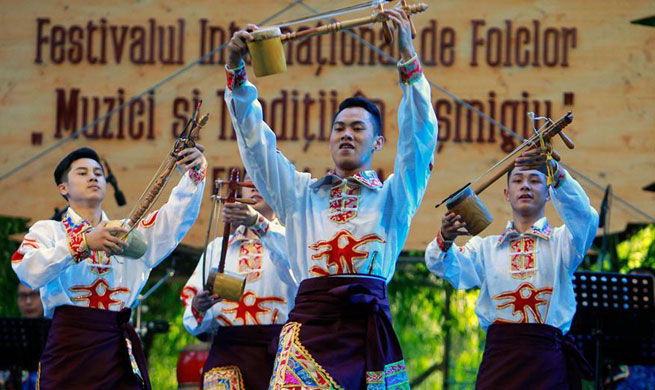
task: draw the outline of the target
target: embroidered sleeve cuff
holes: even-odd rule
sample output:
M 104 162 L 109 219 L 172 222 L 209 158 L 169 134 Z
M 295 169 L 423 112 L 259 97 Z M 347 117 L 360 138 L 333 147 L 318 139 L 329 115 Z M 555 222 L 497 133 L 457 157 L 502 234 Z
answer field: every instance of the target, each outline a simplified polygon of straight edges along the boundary
M 421 64 L 418 59 L 418 55 L 416 53 L 410 60 L 404 63 L 399 61 L 398 66 L 400 77 L 400 81 L 404 84 L 409 85 L 417 81 L 421 78 L 422 72 Z
M 197 323 L 200 324 L 202 323 L 205 313 L 198 311 L 192 304 L 191 309 L 192 313 Z
M 196 166 L 191 169 L 189 169 L 189 176 L 192 181 L 196 184 L 198 184 L 204 180 L 206 176 L 207 168 L 207 164 L 205 163 L 202 167 Z
M 439 248 L 442 252 L 446 252 L 449 250 L 452 245 L 453 241 L 449 241 L 444 239 L 442 235 L 441 231 L 439 231 L 436 238 L 436 241 Z
M 69 250 L 75 262 L 78 263 L 90 256 L 86 240 L 86 231 L 77 233 L 73 233 L 69 235 L 68 240 Z
M 230 91 L 243 85 L 247 80 L 247 75 L 244 61 L 242 60 L 237 68 L 233 69 L 228 68 L 226 64 L 227 87 Z
M 554 175 L 554 179 L 553 188 L 559 188 L 562 183 L 566 178 L 566 173 L 564 169 L 562 168 L 560 164 L 557 164 L 557 169 Z
M 249 228 L 256 234 L 261 237 L 265 235 L 268 231 L 269 227 L 269 224 L 267 220 L 262 215 L 258 215 L 256 222 Z

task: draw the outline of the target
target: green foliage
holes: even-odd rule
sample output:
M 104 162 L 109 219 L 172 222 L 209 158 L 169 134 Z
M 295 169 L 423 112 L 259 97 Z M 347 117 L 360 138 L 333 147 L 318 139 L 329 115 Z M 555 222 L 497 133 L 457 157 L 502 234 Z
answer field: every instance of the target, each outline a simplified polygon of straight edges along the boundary
M 652 269 L 655 268 L 655 224 L 646 227 L 635 234 L 627 240 L 620 243 L 617 247 L 617 253 L 620 266 L 620 272 L 625 273 L 632 269 L 636 268 L 647 267 Z
M 11 266 L 11 257 L 18 248 L 19 244 L 10 240 L 9 236 L 13 234 L 25 232 L 28 230 L 27 225 L 28 219 L 0 216 L 0 312 L 0 316 L 20 316 L 17 305 L 17 289 L 18 279 Z
M 169 322 L 169 332 L 154 335 L 149 353 L 149 373 L 153 389 L 172 390 L 177 389 L 177 380 L 176 373 L 177 361 L 181 351 L 188 344 L 198 342 L 196 338 L 187 332 L 183 325 L 183 319 L 184 307 L 179 297 L 186 280 L 173 279 L 164 284 L 155 292 L 148 299 L 144 304 L 148 307 L 148 311 L 142 317 L 144 321 L 162 320 Z M 144 291 L 145 292 L 157 280 L 150 280 Z
M 407 365 L 410 379 L 414 380 L 435 365 L 444 363 L 447 328 L 450 328 L 449 389 L 468 389 L 473 387 L 482 353 L 484 334 L 479 328 L 474 309 L 478 291 L 453 291 L 448 283 L 437 278 L 428 271 L 423 262 L 414 264 L 405 264 L 399 265 L 393 280 L 389 286 L 389 299 L 394 320 L 394 327 L 400 340 Z M 443 370 L 436 370 L 414 389 L 434 390 L 443 388 Z M 446 304 L 447 294 L 450 298 L 450 311 L 446 314 Z
M 580 269 L 598 272 L 598 271 L 625 273 L 634 268 L 655 268 L 655 224 L 651 224 L 636 232 L 630 237 L 622 242 L 618 241 L 618 234 L 606 235 L 607 243 L 606 251 L 598 247 L 593 247 L 594 250 L 599 253 L 599 259 L 592 264 L 587 258 Z

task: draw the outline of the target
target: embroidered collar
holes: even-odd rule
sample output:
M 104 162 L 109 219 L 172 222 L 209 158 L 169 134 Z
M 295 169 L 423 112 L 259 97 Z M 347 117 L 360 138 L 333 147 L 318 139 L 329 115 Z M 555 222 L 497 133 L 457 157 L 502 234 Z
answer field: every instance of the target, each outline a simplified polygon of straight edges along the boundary
M 552 232 L 552 229 L 546 217 L 542 217 L 537 221 L 523 234 L 525 235 L 529 235 L 546 240 L 549 240 Z M 500 246 L 507 239 L 516 237 L 521 235 L 514 227 L 513 221 L 508 221 L 505 229 L 498 239 L 497 246 Z
M 231 245 L 238 241 L 249 240 L 254 240 L 246 236 L 246 231 L 247 229 L 244 225 L 240 225 L 231 236 L 228 242 L 228 245 Z M 282 226 L 282 225 L 277 216 L 274 220 L 270 221 L 268 221 L 270 225 L 271 224 L 276 224 Z
M 382 187 L 382 183 L 377 174 L 374 170 L 368 170 L 360 172 L 346 178 L 345 181 L 356 182 L 370 189 L 378 190 Z M 325 176 L 310 185 L 314 189 L 326 184 L 339 184 L 345 179 L 338 176 L 334 170 L 330 170 Z
M 84 219 L 69 206 L 63 218 L 66 219 L 66 217 L 73 226 L 78 226 L 82 224 L 86 224 L 90 226 L 89 222 Z M 110 221 L 103 209 L 100 222 Z

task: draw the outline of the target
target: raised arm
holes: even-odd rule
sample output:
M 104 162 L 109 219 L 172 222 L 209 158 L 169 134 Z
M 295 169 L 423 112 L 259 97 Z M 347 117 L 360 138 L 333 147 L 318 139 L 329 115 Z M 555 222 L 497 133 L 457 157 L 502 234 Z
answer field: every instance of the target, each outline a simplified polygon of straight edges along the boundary
M 578 182 L 565 170 L 560 165 L 555 177 L 555 183 L 550 189 L 550 193 L 554 206 L 564 223 L 562 228 L 555 229 L 554 234 L 559 235 L 562 245 L 564 263 L 571 274 L 579 266 L 590 247 L 597 233 L 599 218 L 597 211 L 591 205 L 588 197 Z
M 176 187 L 172 191 L 167 202 L 158 210 L 153 212 L 142 220 L 137 228 L 145 235 L 148 244 L 148 248 L 142 259 L 149 267 L 153 268 L 166 258 L 177 246 L 197 219 L 204 190 L 207 164 L 204 158 L 196 148 L 182 150 L 183 155 L 187 156 L 178 163 L 184 165 L 187 170 Z
M 294 166 L 277 150 L 276 135 L 263 120 L 262 108 L 257 99 L 257 90 L 254 85 L 248 82 L 243 57 L 247 52 L 246 41 L 253 38 L 247 31 L 243 30 L 235 33 L 228 46 L 229 60 L 226 67 L 227 77 L 227 87 L 225 91 L 225 100 L 231 116 L 233 126 L 236 132 L 239 150 L 244 164 L 254 183 L 266 201 L 281 219 L 285 220 L 292 208 L 296 197 L 300 192 L 305 190 L 311 177 L 308 173 L 297 172 Z
M 394 175 L 390 178 L 396 213 L 400 223 L 409 225 L 412 217 L 418 209 L 426 189 L 434 159 L 434 151 L 437 143 L 438 129 L 437 119 L 432 105 L 430 87 L 422 72 L 421 66 L 411 40 L 411 30 L 409 20 L 404 12 L 398 9 L 386 10 L 398 31 L 399 51 L 402 57 L 398 65 L 403 96 L 398 111 L 398 139 L 397 154 L 394 167 Z
M 598 213 L 591 207 L 589 199 L 580 184 L 559 164 L 552 159 L 546 161 L 546 152 L 541 148 L 534 148 L 521 154 L 515 161 L 515 166 L 521 170 L 536 169 L 546 163 L 550 164 L 550 169 L 553 173 L 553 182 L 548 190 L 556 210 L 564 222 L 564 226 L 553 229 L 553 235 L 558 239 L 562 253 L 562 261 L 568 271 L 572 274 L 582 261 L 587 251 L 590 247 L 596 234 L 598 226 Z M 550 145 L 546 145 L 549 150 Z

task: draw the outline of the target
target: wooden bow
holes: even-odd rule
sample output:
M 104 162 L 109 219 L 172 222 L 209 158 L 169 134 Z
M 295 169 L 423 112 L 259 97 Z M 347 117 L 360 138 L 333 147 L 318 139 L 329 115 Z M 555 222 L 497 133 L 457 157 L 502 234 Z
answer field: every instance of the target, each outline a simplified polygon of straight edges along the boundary
M 346 29 L 349 29 L 369 24 L 381 23 L 383 27 L 383 34 L 386 42 L 389 43 L 393 40 L 393 33 L 388 16 L 384 14 L 383 2 L 379 2 L 376 11 L 373 15 L 342 21 L 335 22 L 325 25 L 299 31 L 290 32 L 281 35 L 281 40 L 284 41 L 326 34 Z M 409 17 L 412 14 L 423 12 L 427 10 L 428 6 L 424 3 L 420 3 L 409 5 L 403 0 L 401 6 L 405 11 Z M 412 38 L 416 36 L 416 30 L 410 18 Z M 301 20 L 294 21 L 294 24 L 298 23 L 309 19 Z M 322 17 L 327 17 L 331 15 L 327 14 Z

